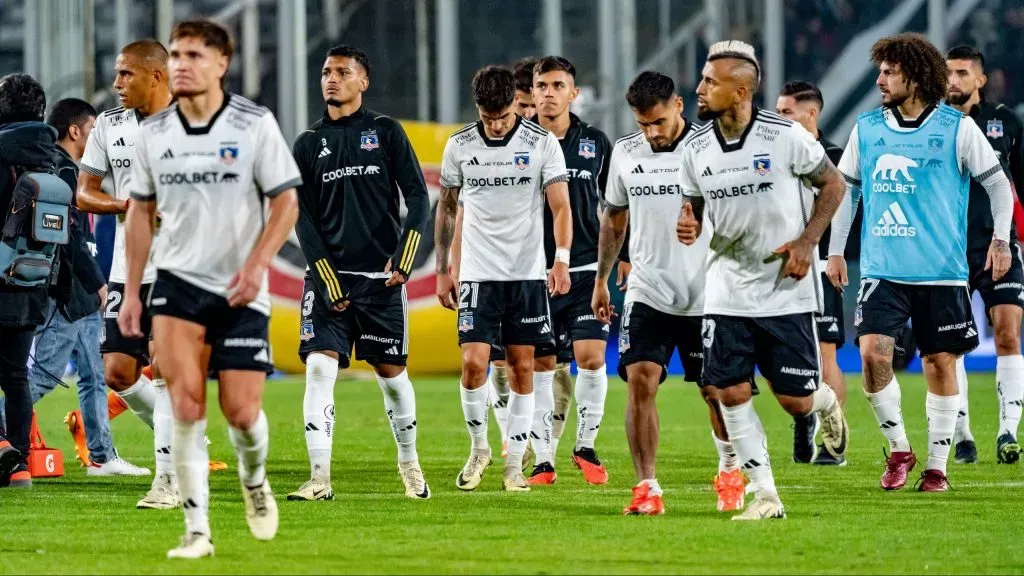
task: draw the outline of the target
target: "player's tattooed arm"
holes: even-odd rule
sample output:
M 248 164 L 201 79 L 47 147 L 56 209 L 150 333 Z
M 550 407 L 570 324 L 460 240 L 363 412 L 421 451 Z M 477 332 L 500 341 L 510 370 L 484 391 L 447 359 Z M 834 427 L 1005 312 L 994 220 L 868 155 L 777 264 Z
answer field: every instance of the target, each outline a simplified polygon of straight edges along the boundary
M 458 198 L 462 187 L 443 187 L 440 196 L 435 215 L 435 230 L 436 248 L 435 252 L 437 273 L 447 274 L 449 265 L 451 244 L 454 238 L 455 220 L 458 209 Z
M 606 205 L 600 216 L 600 224 L 598 246 L 598 269 L 597 276 L 599 282 L 606 282 L 610 275 L 613 265 L 621 250 L 628 225 L 628 208 Z
M 809 242 L 812 246 L 817 245 L 831 221 L 844 197 L 846 188 L 844 177 L 827 156 L 823 156 L 821 162 L 809 173 L 804 176 L 815 189 L 819 190 L 812 215 L 801 238 Z

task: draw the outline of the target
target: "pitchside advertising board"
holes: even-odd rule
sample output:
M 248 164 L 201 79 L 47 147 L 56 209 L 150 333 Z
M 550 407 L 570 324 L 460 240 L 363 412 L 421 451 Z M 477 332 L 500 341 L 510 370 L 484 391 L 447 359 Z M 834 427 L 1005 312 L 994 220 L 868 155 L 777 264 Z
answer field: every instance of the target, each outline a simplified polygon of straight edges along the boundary
M 402 123 L 421 163 L 431 202 L 430 218 L 407 287 L 409 307 L 409 370 L 415 374 L 448 374 L 459 372 L 460 362 L 456 314 L 440 306 L 435 295 L 434 256 L 433 248 L 434 212 L 440 193 L 439 177 L 442 154 L 448 137 L 462 126 L 407 121 Z M 306 263 L 294 233 L 276 258 L 269 272 L 269 280 L 272 303 L 270 335 L 274 363 L 278 370 L 287 373 L 302 373 L 305 369 L 297 354 L 300 338 L 300 300 Z M 995 370 L 995 352 L 991 329 L 986 321 L 979 321 L 981 345 L 968 357 L 968 370 Z M 99 259 L 105 270 L 109 270 L 109 260 L 113 250 L 113 217 L 95 218 Z M 839 361 L 844 371 L 855 372 L 860 370 L 860 356 L 850 340 L 839 352 Z M 852 322 L 854 315 L 852 298 L 847 298 L 847 335 L 856 334 Z M 617 352 L 615 346 L 608 346 L 608 371 L 614 374 L 617 364 Z M 974 301 L 975 318 L 984 319 L 984 308 L 976 295 Z M 622 294 L 612 285 L 611 290 L 616 309 L 621 309 Z M 678 358 L 673 358 L 669 371 L 681 374 Z M 355 361 L 352 368 L 369 370 L 369 366 Z M 855 264 L 851 263 L 851 285 L 855 286 Z M 613 324 L 610 342 L 615 342 L 617 325 Z M 908 369 L 920 370 L 920 362 L 916 359 Z

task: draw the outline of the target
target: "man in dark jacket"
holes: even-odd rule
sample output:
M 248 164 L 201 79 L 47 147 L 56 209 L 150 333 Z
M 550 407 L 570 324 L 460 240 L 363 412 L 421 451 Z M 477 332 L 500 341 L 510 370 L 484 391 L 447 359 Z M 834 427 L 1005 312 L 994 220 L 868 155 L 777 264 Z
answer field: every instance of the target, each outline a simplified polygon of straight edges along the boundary
M 23 289 L 0 283 L 0 386 L 6 398 L 7 432 L 0 430 L 0 487 L 31 487 L 31 478 L 27 466 L 32 407 L 26 368 L 35 328 L 46 321 L 48 291 L 62 304 L 70 301 L 70 286 L 52 285 L 47 288 Z M 56 131 L 42 122 L 45 109 L 45 95 L 41 85 L 26 74 L 12 74 L 0 78 L 0 208 L 3 219 L 8 213 L 15 182 L 13 166 L 53 167 L 56 154 Z M 60 249 L 57 261 L 61 267 L 71 268 L 73 264 L 71 250 Z
M 100 307 L 106 300 L 106 280 L 95 258 L 95 240 L 85 214 L 72 207 L 71 229 L 82 239 L 69 245 L 74 254 L 73 266 L 59 270 L 58 285 L 70 284 L 71 300 L 65 304 L 59 304 L 52 298 L 48 301 L 47 321 L 35 331 L 35 352 L 29 376 L 32 404 L 36 403 L 55 388 L 70 359 L 74 358 L 79 377 L 78 390 L 81 409 L 69 414 L 68 427 L 84 427 L 86 443 L 75 446 L 78 457 L 87 467 L 87 474 L 91 476 L 118 475 L 148 475 L 150 471 L 132 465 L 117 456 L 113 446 L 107 409 L 103 364 L 100 348 L 103 326 Z M 85 100 L 70 98 L 57 102 L 51 109 L 46 123 L 58 131 L 56 174 L 74 190 L 77 186 L 78 165 L 97 115 L 96 110 Z

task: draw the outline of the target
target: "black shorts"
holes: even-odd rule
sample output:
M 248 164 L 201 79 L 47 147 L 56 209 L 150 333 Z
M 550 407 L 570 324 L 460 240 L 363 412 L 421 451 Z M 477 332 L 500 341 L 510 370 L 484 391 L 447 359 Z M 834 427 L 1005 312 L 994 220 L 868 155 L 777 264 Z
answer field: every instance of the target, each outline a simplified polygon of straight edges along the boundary
M 460 282 L 457 324 L 460 345 L 467 343 L 486 343 L 492 345 L 529 345 L 534 346 L 553 345 L 554 341 L 550 320 L 546 282 L 542 280 L 522 281 L 496 281 Z
M 149 363 L 149 343 L 151 336 L 150 295 L 154 284 L 143 284 L 140 288 L 140 296 L 143 308 L 140 323 L 144 338 L 129 338 L 122 335 L 117 322 L 124 295 L 124 283 L 109 283 L 107 298 L 103 311 L 104 322 L 101 337 L 100 350 L 101 354 L 119 353 L 128 355 L 143 363 Z
M 820 383 L 819 353 L 813 312 L 769 317 L 737 317 L 711 314 L 705 316 L 702 334 L 705 357 L 703 376 L 704 382 L 722 389 L 745 382 L 754 383 L 755 364 L 777 395 L 804 397 L 814 394 Z
M 659 311 L 641 302 L 625 303 L 621 319 L 619 337 L 619 355 L 618 374 L 623 380 L 627 380 L 626 366 L 643 361 L 652 362 L 662 366 L 661 383 L 667 378 L 667 368 L 673 352 L 677 350 L 684 369 L 684 381 L 701 383 L 701 376 L 704 352 L 701 340 L 701 317 L 678 316 Z
M 408 346 L 407 319 L 407 300 L 404 286 L 385 287 L 385 279 L 348 274 L 342 274 L 340 280 L 351 294 L 358 294 L 342 313 L 332 311 L 317 294 L 311 278 L 307 272 L 304 283 L 300 329 L 299 355 L 304 363 L 309 353 L 331 351 L 339 354 L 339 367 L 347 368 L 350 364 L 353 347 L 357 359 L 365 361 L 374 366 L 381 364 L 403 366 L 407 363 Z
M 823 300 L 824 302 L 823 313 L 815 316 L 818 338 L 818 342 L 834 344 L 837 349 L 841 348 L 845 341 L 843 293 L 833 286 L 825 273 L 822 273 Z
M 913 285 L 896 283 L 887 280 L 863 278 L 860 285 L 855 321 L 858 338 L 870 334 L 886 335 L 901 341 L 905 324 L 911 319 L 914 338 L 922 356 L 939 353 L 965 354 L 978 346 L 979 340 L 973 317 L 968 289 L 961 286 Z
M 981 295 L 987 312 L 999 305 L 1015 305 L 1024 308 L 1024 266 L 1021 261 L 1019 248 L 1013 247 L 1014 256 L 1011 260 L 1011 266 L 1008 272 L 998 281 L 993 280 L 991 270 L 984 270 L 988 252 L 980 252 L 968 253 L 968 261 L 970 273 L 970 288 L 972 293 L 976 291 Z
M 233 308 L 228 304 L 227 299 L 198 287 L 169 272 L 160 270 L 152 291 L 150 307 L 153 316 L 170 316 L 201 325 L 206 329 L 205 341 L 211 348 L 209 368 L 212 373 L 224 370 L 239 370 L 272 373 L 273 369 L 268 339 L 269 317 L 249 307 Z

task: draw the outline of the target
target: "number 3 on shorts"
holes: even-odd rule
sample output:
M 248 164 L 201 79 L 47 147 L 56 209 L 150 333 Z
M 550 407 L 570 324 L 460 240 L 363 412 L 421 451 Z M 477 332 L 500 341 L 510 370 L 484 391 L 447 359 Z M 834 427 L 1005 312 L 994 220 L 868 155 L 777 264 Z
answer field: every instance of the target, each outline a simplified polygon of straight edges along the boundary
M 880 282 L 879 280 L 867 278 L 861 280 L 860 286 L 859 288 L 857 302 L 860 303 L 866 302 L 877 288 Z
M 313 290 L 309 290 L 305 295 L 303 299 L 302 314 L 303 317 L 309 317 L 311 314 L 313 308 L 315 295 Z

